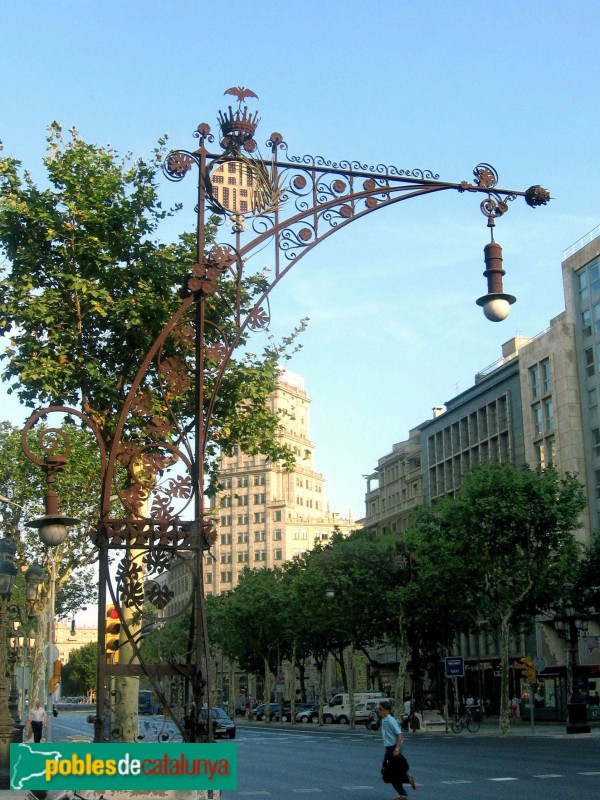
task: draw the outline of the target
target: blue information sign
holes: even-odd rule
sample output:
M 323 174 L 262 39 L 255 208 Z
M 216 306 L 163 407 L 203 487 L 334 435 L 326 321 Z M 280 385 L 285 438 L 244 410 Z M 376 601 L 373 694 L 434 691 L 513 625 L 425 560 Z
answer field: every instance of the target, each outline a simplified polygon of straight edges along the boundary
M 447 678 L 456 677 L 464 677 L 464 660 L 462 656 L 455 657 L 445 657 L 445 672 Z

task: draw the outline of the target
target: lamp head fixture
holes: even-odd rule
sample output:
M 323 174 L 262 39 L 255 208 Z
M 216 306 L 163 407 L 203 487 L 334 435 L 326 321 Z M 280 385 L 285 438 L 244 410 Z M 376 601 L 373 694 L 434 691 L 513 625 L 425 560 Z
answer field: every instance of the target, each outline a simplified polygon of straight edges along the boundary
M 483 274 L 487 279 L 488 285 L 488 293 L 476 300 L 477 304 L 482 306 L 484 315 L 491 321 L 498 322 L 507 318 L 510 312 L 510 305 L 516 302 L 516 297 L 504 293 L 502 279 L 505 273 L 502 267 L 502 246 L 493 240 L 493 226 L 492 229 L 492 241 L 485 246 L 484 250 L 485 270 Z
M 45 497 L 46 515 L 33 519 L 26 524 L 27 527 L 38 529 L 38 534 L 42 543 L 50 547 L 55 547 L 63 542 L 67 536 L 68 528 L 77 524 L 80 520 L 59 514 L 58 507 L 58 495 L 53 487 L 55 474 L 64 468 L 67 460 L 65 456 L 46 457 L 44 468 L 47 478 L 47 489 Z

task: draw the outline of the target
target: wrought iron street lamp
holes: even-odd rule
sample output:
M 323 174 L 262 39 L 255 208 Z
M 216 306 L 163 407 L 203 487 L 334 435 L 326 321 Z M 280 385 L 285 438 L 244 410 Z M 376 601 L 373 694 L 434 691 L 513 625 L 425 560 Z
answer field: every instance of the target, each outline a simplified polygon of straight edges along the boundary
M 205 504 L 205 466 L 218 416 L 219 393 L 236 348 L 250 332 L 267 329 L 270 319 L 269 294 L 290 269 L 324 240 L 356 220 L 401 201 L 445 191 L 484 195 L 481 209 L 491 230 L 517 196 L 533 207 L 548 203 L 549 193 L 537 185 L 525 191 L 499 189 L 497 172 L 486 163 L 476 165 L 471 181 L 445 182 L 430 170 L 365 165 L 357 161 L 330 161 L 318 156 L 288 156 L 284 137 L 276 131 L 267 139 L 268 158 L 260 157 L 255 136 L 260 118 L 243 103 L 257 95 L 240 86 L 225 92 L 234 98 L 233 106 L 219 113 L 217 138 L 205 122 L 196 129 L 197 149 L 172 151 L 165 160 L 164 172 L 171 181 L 180 181 L 194 168 L 198 169 L 196 262 L 182 282 L 181 304 L 147 353 L 127 392 L 108 444 L 93 421 L 79 410 L 57 405 L 36 412 L 26 424 L 22 440 L 26 453 L 48 473 L 49 497 L 43 526 L 55 542 L 55 523 L 62 525 L 51 483 L 68 457 L 69 445 L 63 431 L 52 431 L 64 444 L 62 451 L 55 441 L 44 460 L 29 451 L 26 435 L 41 417 L 56 412 L 77 417 L 92 429 L 100 450 L 102 489 L 98 527 L 91 533 L 99 552 L 99 660 L 95 741 L 104 739 L 105 683 L 108 677 L 146 676 L 186 742 L 211 737 L 200 714 L 205 694 L 210 708 L 211 696 L 202 666 L 210 661 L 204 603 L 203 559 L 216 538 L 216 525 Z M 174 595 L 167 582 L 152 579 L 177 565 L 182 563 L 191 575 L 195 591 L 186 609 L 191 611 L 190 646 L 184 658 L 168 663 L 148 663 L 139 647 L 144 632 L 131 619 L 142 619 L 149 603 L 162 612 Z M 485 249 L 487 293 L 479 301 L 489 319 L 504 319 L 513 297 L 504 293 L 500 245 L 492 241 Z M 273 269 L 264 276 L 259 296 L 248 305 L 243 291 L 247 258 L 269 245 L 273 252 Z M 129 656 L 107 664 L 105 648 L 105 609 L 108 601 L 117 607 Z M 193 363 L 194 412 L 179 418 L 172 401 L 188 378 L 188 364 Z M 148 405 L 143 388 L 149 374 L 160 377 L 161 411 Z M 160 682 L 165 677 L 181 684 L 182 707 L 170 707 Z M 217 303 L 226 309 L 232 326 L 227 330 L 208 313 Z M 215 220 L 223 241 L 208 243 L 209 225 Z M 124 463 L 134 464 L 126 488 L 118 477 Z M 111 511 L 111 497 L 116 493 L 122 509 L 119 516 Z M 108 572 L 109 556 L 117 556 L 116 578 Z M 131 418 L 141 435 L 136 439 L 126 433 Z M 159 471 L 162 477 L 160 486 L 153 480 Z M 155 587 L 149 595 L 144 592 L 144 585 Z

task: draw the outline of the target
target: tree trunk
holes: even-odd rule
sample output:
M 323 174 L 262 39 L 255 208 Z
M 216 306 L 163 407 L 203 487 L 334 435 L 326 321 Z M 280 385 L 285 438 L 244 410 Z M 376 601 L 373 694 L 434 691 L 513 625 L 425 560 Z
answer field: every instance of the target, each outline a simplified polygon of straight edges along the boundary
M 353 731 L 355 727 L 355 708 L 354 695 L 356 675 L 355 653 L 354 642 L 352 639 L 349 647 L 348 662 L 348 688 L 350 711 L 350 727 Z
M 395 714 L 398 715 L 403 707 L 404 695 L 404 690 L 407 668 L 410 656 L 410 652 L 407 639 L 403 632 L 398 648 L 399 654 L 397 676 L 394 698 L 395 708 Z
M 271 703 L 270 699 L 271 695 L 271 672 L 268 659 L 264 659 L 264 700 L 264 709 L 265 713 L 264 717 L 264 721 L 267 725 L 270 721 L 270 707 Z
M 298 664 L 299 678 L 301 694 L 301 699 L 303 703 L 307 703 L 306 680 L 306 672 L 304 660 L 303 660 Z
M 510 615 L 504 615 L 501 620 L 500 627 L 501 672 L 501 686 L 499 727 L 500 733 L 504 735 L 508 734 L 510 727 L 509 713 L 510 709 L 509 684 L 509 650 L 510 632 L 509 623 Z
M 290 720 L 293 724 L 295 723 L 296 707 L 296 646 L 294 642 L 292 649 L 290 665 Z

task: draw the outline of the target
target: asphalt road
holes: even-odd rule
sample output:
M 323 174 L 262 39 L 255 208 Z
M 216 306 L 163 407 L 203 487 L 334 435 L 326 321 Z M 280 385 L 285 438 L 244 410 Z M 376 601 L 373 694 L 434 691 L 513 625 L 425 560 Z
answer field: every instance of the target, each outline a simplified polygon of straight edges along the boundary
M 600 800 L 600 728 L 589 735 L 568 736 L 563 726 L 539 727 L 533 736 L 527 725 L 520 726 L 506 737 L 500 737 L 495 727 L 487 725 L 477 734 L 448 735 L 440 733 L 406 735 L 404 750 L 418 783 L 418 792 L 406 791 L 417 800 L 538 800 Z M 326 726 L 321 729 L 313 725 L 286 726 L 238 723 L 238 791 L 222 793 L 222 800 L 287 800 L 304 795 L 320 796 L 325 800 L 391 800 L 395 795 L 394 790 L 380 780 L 382 746 L 379 732 L 368 732 L 362 727 L 353 733 L 343 726 Z M 62 712 L 54 722 L 55 741 L 66 741 L 70 735 L 92 735 L 92 726 L 86 722 L 87 711 Z M 143 723 L 152 722 L 154 718 L 142 718 Z
M 598 800 L 600 796 L 600 740 L 599 736 L 531 735 L 522 734 L 517 736 L 419 734 L 407 739 L 404 750 L 419 785 L 414 800 L 499 800 Z M 334 728 L 321 730 L 264 728 L 253 726 L 240 728 L 238 735 L 238 792 L 222 792 L 222 800 L 240 800 L 244 798 L 283 800 L 304 795 L 320 796 L 329 800 L 391 800 L 395 795 L 394 790 L 380 780 L 382 745 L 377 734 L 349 733 Z

